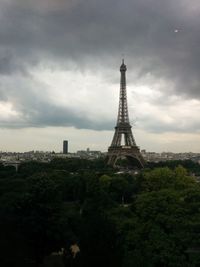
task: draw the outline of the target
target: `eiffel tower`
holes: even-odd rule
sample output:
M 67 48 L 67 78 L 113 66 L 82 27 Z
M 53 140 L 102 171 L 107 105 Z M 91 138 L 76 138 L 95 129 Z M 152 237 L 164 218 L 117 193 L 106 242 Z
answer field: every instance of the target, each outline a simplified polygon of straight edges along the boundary
M 122 64 L 120 67 L 121 76 L 120 85 L 120 90 L 119 105 L 117 122 L 113 139 L 111 145 L 108 149 L 108 164 L 113 166 L 114 168 L 116 165 L 117 159 L 125 157 L 126 158 L 127 158 L 130 163 L 131 167 L 137 167 L 141 168 L 144 167 L 145 162 L 140 152 L 140 150 L 136 143 L 132 133 L 131 126 L 129 120 L 127 100 L 126 87 L 126 71 L 127 69 L 125 63 L 124 65 L 124 60 L 122 60 Z M 124 138 L 124 145 L 122 145 L 122 134 Z

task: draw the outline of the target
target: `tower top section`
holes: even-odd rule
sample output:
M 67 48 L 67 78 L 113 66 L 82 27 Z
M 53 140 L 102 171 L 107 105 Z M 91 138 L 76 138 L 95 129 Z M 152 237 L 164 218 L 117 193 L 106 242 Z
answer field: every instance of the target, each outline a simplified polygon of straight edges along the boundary
M 123 72 L 124 70 L 124 73 L 127 69 L 125 64 L 124 63 L 124 59 L 122 59 L 122 63 L 120 67 L 120 71 Z

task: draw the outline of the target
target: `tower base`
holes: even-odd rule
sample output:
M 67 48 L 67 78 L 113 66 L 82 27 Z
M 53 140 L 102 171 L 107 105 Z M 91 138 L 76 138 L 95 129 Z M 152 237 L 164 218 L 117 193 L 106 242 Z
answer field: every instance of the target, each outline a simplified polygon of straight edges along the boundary
M 132 167 L 144 168 L 145 162 L 140 152 L 140 151 L 139 147 L 135 146 L 118 146 L 116 147 L 112 146 L 108 148 L 108 155 L 107 153 L 108 159 L 108 165 L 110 165 L 114 167 L 116 167 L 116 165 L 117 159 L 118 159 L 122 157 L 126 157 L 129 161 Z

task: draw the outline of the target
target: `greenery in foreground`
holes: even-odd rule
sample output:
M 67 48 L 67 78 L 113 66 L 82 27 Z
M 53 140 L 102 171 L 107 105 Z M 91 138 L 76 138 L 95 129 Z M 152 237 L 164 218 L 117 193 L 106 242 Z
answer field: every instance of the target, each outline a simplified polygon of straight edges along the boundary
M 0 164 L 0 261 L 2 267 L 11 266 L 42 266 L 45 257 L 53 252 L 58 250 L 62 247 L 68 247 L 74 240 L 78 243 L 81 250 L 79 266 L 90 267 L 112 267 L 161 267 L 180 266 L 195 267 L 200 266 L 200 186 L 194 177 L 190 176 L 190 171 L 199 173 L 199 164 L 194 166 L 192 162 L 182 163 L 188 170 L 180 166 L 180 162 L 175 162 L 168 167 L 164 166 L 160 167 L 149 165 L 149 168 L 137 175 L 123 174 L 115 174 L 114 170 L 108 168 L 102 160 L 95 161 L 79 160 L 63 160 L 57 159 L 48 164 L 32 162 L 21 165 L 17 174 L 13 167 L 4 167 Z

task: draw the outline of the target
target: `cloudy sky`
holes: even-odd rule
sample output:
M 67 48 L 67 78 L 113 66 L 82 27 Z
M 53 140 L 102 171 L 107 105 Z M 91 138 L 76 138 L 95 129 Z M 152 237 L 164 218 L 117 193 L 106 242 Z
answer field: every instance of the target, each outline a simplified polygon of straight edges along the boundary
M 71 152 L 89 147 L 92 149 L 106 151 L 111 142 L 116 121 L 118 107 L 120 64 L 123 56 L 127 67 L 127 83 L 129 114 L 136 142 L 141 148 L 150 151 L 167 151 L 180 152 L 187 151 L 200 152 L 200 0 L 194 0 L 96 0 L 0 0 L 0 151 L 54 150 L 58 151 L 62 150 L 62 140 L 69 139 L 69 148 Z

